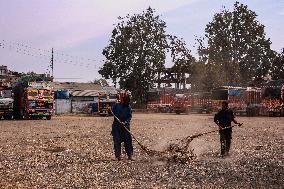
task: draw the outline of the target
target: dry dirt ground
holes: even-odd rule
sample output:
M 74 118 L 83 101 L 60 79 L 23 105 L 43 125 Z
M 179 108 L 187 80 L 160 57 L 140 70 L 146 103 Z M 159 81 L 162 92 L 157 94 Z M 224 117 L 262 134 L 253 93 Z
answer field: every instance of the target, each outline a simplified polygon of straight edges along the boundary
M 192 140 L 191 147 L 197 157 L 193 162 L 186 164 L 162 161 L 147 156 L 134 141 L 135 162 L 124 159 L 118 162 L 114 160 L 111 132 L 112 117 L 58 116 L 49 121 L 45 120 L 0 121 L 0 131 L 1 135 L 0 144 L 0 188 L 284 188 L 283 175 L 284 171 L 283 164 L 284 151 L 283 147 L 284 125 L 284 118 L 256 117 L 240 117 L 236 120 L 245 123 L 243 127 L 233 128 L 233 142 L 230 157 L 224 159 L 219 156 L 219 137 L 217 132 Z M 140 141 L 151 149 L 163 150 L 171 143 L 186 136 L 216 129 L 213 120 L 213 115 L 199 115 L 195 114 L 187 115 L 161 114 L 141 114 L 135 113 L 133 117 L 131 129 Z

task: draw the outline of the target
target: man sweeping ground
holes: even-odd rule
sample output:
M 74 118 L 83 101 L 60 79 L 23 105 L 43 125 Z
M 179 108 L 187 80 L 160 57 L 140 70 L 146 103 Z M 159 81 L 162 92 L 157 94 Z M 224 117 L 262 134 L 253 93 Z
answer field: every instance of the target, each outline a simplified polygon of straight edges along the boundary
M 130 97 L 125 95 L 122 101 L 123 102 L 117 103 L 115 104 L 112 109 L 113 114 L 122 122 L 119 122 L 115 117 L 112 126 L 112 132 L 114 147 L 115 157 L 117 160 L 121 160 L 121 143 L 124 142 L 125 150 L 128 157 L 128 160 L 134 160 L 132 159 L 133 151 L 132 138 L 130 133 L 120 124 L 123 124 L 130 132 L 130 123 L 132 116 L 132 110 L 129 104 L 130 104 Z
M 222 108 L 216 115 L 215 113 L 214 121 L 219 127 L 220 131 L 219 129 L 221 148 L 221 157 L 224 157 L 229 155 L 229 152 L 231 144 L 232 132 L 231 123 L 232 121 L 240 126 L 241 124 L 236 121 L 235 118 L 233 111 L 228 108 L 228 103 L 227 101 L 223 101 L 222 104 Z M 225 128 L 228 127 L 230 128 Z

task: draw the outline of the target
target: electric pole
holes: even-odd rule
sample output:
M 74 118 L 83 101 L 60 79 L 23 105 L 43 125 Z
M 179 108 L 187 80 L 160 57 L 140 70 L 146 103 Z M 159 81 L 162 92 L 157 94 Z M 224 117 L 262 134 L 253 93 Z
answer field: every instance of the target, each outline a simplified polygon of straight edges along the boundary
M 52 81 L 54 77 L 54 57 L 53 53 L 54 55 L 53 49 L 52 47 L 52 54 L 50 63 L 51 71 Z

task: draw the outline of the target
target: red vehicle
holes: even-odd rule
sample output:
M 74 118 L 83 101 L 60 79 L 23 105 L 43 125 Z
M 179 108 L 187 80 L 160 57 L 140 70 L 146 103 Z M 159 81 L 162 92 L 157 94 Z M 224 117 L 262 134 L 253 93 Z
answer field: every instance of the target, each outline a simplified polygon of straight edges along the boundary
M 275 80 L 277 81 L 272 81 L 265 86 L 263 87 L 261 104 L 264 110 L 264 113 L 269 115 L 270 116 L 284 116 L 284 97 L 283 99 L 284 93 L 284 79 L 279 85 L 277 82 L 282 80 Z M 276 83 L 278 84 L 273 84 Z
M 163 113 L 171 113 L 173 111 L 172 108 L 172 104 L 174 100 L 174 97 L 170 95 L 161 95 L 159 98 L 154 100 L 148 101 L 147 105 L 147 109 L 150 110 L 152 110 L 156 112 Z
M 212 91 L 212 107 L 213 111 L 217 111 L 221 108 L 223 100 L 224 101 L 225 100 L 229 102 L 229 107 L 237 114 L 247 114 L 248 109 L 247 108 L 248 105 L 252 108 L 248 111 L 253 111 L 255 108 L 255 106 L 259 105 L 259 101 L 261 96 L 260 90 L 256 88 L 247 88 L 237 87 L 227 86 L 224 86 L 217 88 Z
M 247 116 L 258 116 L 262 114 L 263 114 L 263 109 L 261 103 L 262 99 L 262 95 L 261 88 L 255 87 L 247 87 L 246 92 L 245 98 L 246 108 L 246 112 Z
M 184 94 L 176 94 L 175 98 L 172 104 L 173 110 L 176 114 L 187 113 L 185 114 L 189 113 L 189 112 L 191 105 L 190 99 Z
M 199 93 L 194 93 L 190 95 L 190 111 L 192 112 L 203 113 L 203 112 L 207 113 L 207 114 L 212 112 L 212 101 L 211 96 L 213 95 L 209 92 L 197 92 Z

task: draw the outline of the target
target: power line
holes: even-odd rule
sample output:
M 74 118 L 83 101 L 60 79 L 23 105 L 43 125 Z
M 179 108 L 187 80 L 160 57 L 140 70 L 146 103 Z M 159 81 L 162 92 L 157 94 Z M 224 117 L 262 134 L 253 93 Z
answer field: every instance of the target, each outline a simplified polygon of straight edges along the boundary
M 25 55 L 43 59 L 51 59 L 50 54 L 52 54 L 52 51 L 39 48 L 35 48 L 31 46 L 21 43 L 17 43 L 5 40 L 2 40 L 2 42 L 0 42 L 0 47 L 5 48 L 3 49 L 7 48 L 10 50 L 15 50 L 17 53 Z M 76 66 L 84 67 L 89 68 L 98 68 L 97 64 L 96 66 L 91 64 L 94 63 L 99 62 L 93 59 L 76 56 L 70 55 L 65 53 L 57 52 L 53 52 L 54 56 L 53 59 L 54 63 L 59 63 L 70 64 Z M 98 61 L 102 63 L 104 61 Z

